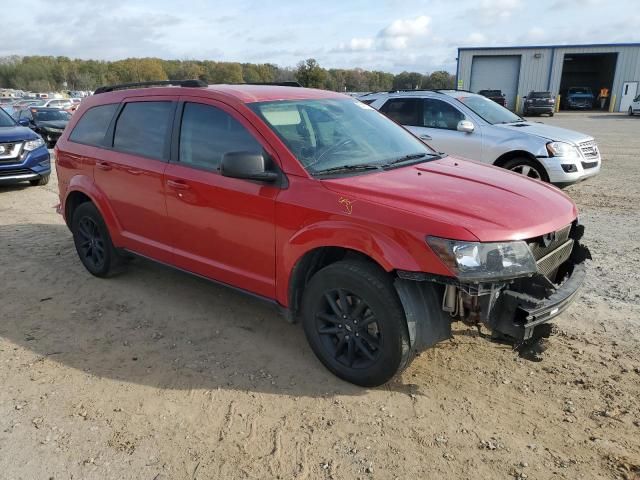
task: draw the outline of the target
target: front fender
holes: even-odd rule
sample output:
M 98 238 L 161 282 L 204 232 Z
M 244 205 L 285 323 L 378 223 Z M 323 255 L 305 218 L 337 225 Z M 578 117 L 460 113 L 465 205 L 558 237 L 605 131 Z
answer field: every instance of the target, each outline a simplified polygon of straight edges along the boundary
M 411 254 L 410 249 L 406 247 L 412 243 L 403 241 L 404 247 L 395 240 L 385 233 L 378 229 L 369 228 L 365 225 L 355 225 L 346 221 L 332 220 L 307 226 L 294 234 L 286 241 L 282 242 L 277 273 L 277 298 L 280 304 L 288 307 L 288 293 L 291 276 L 295 266 L 304 255 L 316 249 L 326 247 L 337 247 L 357 251 L 370 258 L 377 263 L 386 271 L 401 269 L 411 271 L 417 271 L 421 269 L 419 263 Z
M 71 220 L 66 218 L 66 201 L 73 192 L 80 192 L 89 197 L 99 211 L 106 224 L 113 242 L 117 247 L 120 243 L 122 229 L 112 208 L 105 193 L 97 186 L 91 177 L 84 175 L 76 175 L 70 180 L 61 208 L 65 220 L 69 225 Z

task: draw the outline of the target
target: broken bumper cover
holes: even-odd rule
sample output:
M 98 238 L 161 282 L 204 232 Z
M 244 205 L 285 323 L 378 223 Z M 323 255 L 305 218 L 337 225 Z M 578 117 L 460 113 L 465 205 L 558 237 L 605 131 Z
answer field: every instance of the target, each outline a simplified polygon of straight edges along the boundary
M 503 290 L 496 300 L 495 305 L 489 312 L 487 322 L 493 330 L 505 335 L 516 341 L 525 341 L 531 338 L 536 327 L 549 321 L 563 312 L 575 298 L 584 281 L 586 274 L 586 265 L 582 262 L 574 266 L 569 278 L 547 298 L 540 299 L 507 289 Z

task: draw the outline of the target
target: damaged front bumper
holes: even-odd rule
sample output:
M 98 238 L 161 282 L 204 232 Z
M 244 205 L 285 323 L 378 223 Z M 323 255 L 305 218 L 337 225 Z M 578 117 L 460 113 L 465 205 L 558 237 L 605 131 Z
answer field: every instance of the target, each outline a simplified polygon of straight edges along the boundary
M 399 272 L 395 285 L 405 310 L 412 349 L 419 351 L 451 337 L 451 322 L 461 321 L 469 325 L 484 326 L 491 330 L 493 338 L 508 341 L 517 345 L 535 337 L 537 328 L 563 312 L 575 298 L 586 276 L 585 261 L 591 258 L 588 249 L 575 240 L 568 259 L 559 266 L 551 278 L 541 273 L 529 277 L 494 283 L 465 283 L 450 277 L 443 277 L 417 272 Z

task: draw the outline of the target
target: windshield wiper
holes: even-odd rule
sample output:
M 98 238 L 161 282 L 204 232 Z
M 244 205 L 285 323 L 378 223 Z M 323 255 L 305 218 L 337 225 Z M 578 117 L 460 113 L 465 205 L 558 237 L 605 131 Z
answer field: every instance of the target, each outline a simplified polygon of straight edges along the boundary
M 361 164 L 351 165 L 345 164 L 347 165 L 343 165 L 317 170 L 312 172 L 313 175 L 330 173 L 345 172 L 357 171 L 372 170 L 377 170 L 381 168 L 381 165 L 371 164 Z
M 422 153 L 418 153 L 405 155 L 391 160 L 386 162 L 381 166 L 384 168 L 401 163 L 408 162 L 413 160 L 417 160 L 421 159 L 425 157 L 441 157 L 435 153 L 430 153 L 424 152 Z

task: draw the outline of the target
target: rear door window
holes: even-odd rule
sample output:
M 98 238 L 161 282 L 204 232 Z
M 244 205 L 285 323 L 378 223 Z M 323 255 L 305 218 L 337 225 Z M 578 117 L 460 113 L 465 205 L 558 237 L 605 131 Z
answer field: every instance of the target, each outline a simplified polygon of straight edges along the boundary
M 126 103 L 117 120 L 113 144 L 114 149 L 124 152 L 151 158 L 163 160 L 167 160 L 167 146 L 169 142 L 169 128 L 171 124 L 174 105 L 171 101 L 149 101 L 147 102 L 132 102 Z
M 180 134 L 179 162 L 188 166 L 215 171 L 219 170 L 223 155 L 230 152 L 249 152 L 258 153 L 262 152 L 262 146 L 255 138 L 241 123 L 226 112 L 214 106 L 195 103 L 185 103 Z
M 398 98 L 388 100 L 380 109 L 380 111 L 396 122 L 402 125 L 413 126 L 423 126 L 422 121 L 422 99 L 416 98 Z
M 112 119 L 112 118 L 118 107 L 118 104 L 107 104 L 94 107 L 86 111 L 74 128 L 68 140 L 78 143 L 94 146 L 102 146 L 104 143 L 104 138 Z

